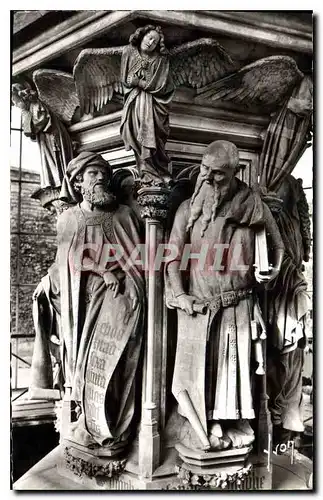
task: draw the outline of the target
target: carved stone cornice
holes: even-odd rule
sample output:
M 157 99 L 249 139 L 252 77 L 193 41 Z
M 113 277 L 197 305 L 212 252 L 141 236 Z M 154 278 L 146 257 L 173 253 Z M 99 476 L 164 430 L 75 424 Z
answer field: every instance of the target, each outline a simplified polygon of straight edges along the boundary
M 253 148 L 261 148 L 263 142 L 262 133 L 268 127 L 269 117 L 259 116 L 246 112 L 242 114 L 229 109 L 181 102 L 174 102 L 171 107 L 170 116 L 170 132 L 169 141 L 178 140 L 183 143 L 193 142 L 207 144 L 218 137 L 232 141 L 240 147 Z M 98 117 L 72 125 L 69 129 L 70 136 L 79 143 L 79 151 L 85 150 L 102 151 L 123 146 L 120 130 L 122 110 L 107 115 Z
M 77 19 L 83 14 L 79 13 L 67 22 L 57 26 L 55 31 L 48 30 L 48 43 L 44 45 L 44 34 L 35 38 L 35 42 L 29 42 L 13 52 L 13 65 L 12 72 L 13 76 L 40 66 L 46 62 L 78 47 L 83 46 L 94 39 L 107 34 L 110 30 L 124 24 L 133 19 L 146 19 L 191 29 L 201 29 L 208 32 L 210 36 L 216 37 L 222 35 L 259 43 L 284 50 L 307 54 L 312 54 L 313 50 L 311 24 L 285 18 L 283 22 L 279 19 L 282 14 L 266 13 L 266 21 L 262 21 L 254 17 L 254 13 L 243 12 L 201 11 L 158 10 L 136 11 L 117 11 L 98 11 L 97 17 L 89 17 L 89 22 Z M 264 13 L 257 13 L 262 17 Z
M 80 28 L 100 17 L 107 15 L 111 11 L 82 11 L 77 13 L 73 16 L 40 34 L 28 42 L 25 43 L 13 51 L 13 64 L 50 44 Z M 34 16 L 37 16 L 38 11 L 30 11 L 35 12 Z M 52 11 L 42 11 L 48 13 Z M 13 14 L 15 19 L 17 14 Z M 37 17 L 40 17 L 39 13 Z
M 109 11 L 104 16 L 76 29 L 72 32 L 67 34 L 52 41 L 52 43 L 43 47 L 29 55 L 25 56 L 25 53 L 20 53 L 20 60 L 12 65 L 12 77 L 24 72 L 34 68 L 39 67 L 47 61 L 57 57 L 66 52 L 81 46 L 94 39 L 105 34 L 110 29 L 112 29 L 124 22 L 129 20 L 134 16 L 136 11 Z M 15 57 L 16 53 L 15 51 L 12 56 Z
M 268 12 L 260 11 L 262 12 L 250 11 L 213 11 L 205 10 L 203 13 L 212 17 L 220 18 L 244 24 L 247 23 L 248 25 L 279 32 L 280 33 L 291 34 L 311 40 L 312 38 L 312 25 L 303 21 L 291 17 L 289 13 L 279 12 Z
M 312 39 L 308 39 L 308 31 L 298 30 L 298 32 L 291 34 L 282 25 L 277 33 L 277 27 L 273 28 L 271 25 L 279 24 L 278 15 L 273 16 L 271 24 L 268 21 L 266 27 L 256 24 L 248 19 L 248 13 L 244 12 L 245 16 L 244 20 L 232 16 L 227 12 L 228 19 L 223 19 L 220 12 L 214 10 L 210 16 L 210 11 L 177 11 L 173 10 L 163 11 L 151 10 L 149 11 L 138 11 L 139 17 L 144 17 L 158 21 L 167 22 L 176 25 L 199 29 L 207 30 L 210 34 L 214 34 L 215 37 L 220 34 L 256 42 L 283 49 L 310 54 L 313 52 L 313 44 Z

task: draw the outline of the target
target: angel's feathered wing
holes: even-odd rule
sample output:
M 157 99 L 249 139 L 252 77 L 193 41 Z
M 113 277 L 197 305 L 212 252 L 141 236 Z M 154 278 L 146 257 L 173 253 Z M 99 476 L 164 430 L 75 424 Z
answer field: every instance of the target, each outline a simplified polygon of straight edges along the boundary
M 67 124 L 70 124 L 77 107 L 79 106 L 79 100 L 77 94 L 73 77 L 71 74 L 59 70 L 39 69 L 33 72 L 33 80 L 37 89 L 39 99 L 60 119 Z
M 73 69 L 73 73 L 78 96 L 80 101 L 81 113 L 84 114 L 93 113 L 95 109 L 100 110 L 112 97 L 114 92 L 123 93 L 120 74 L 121 70 L 121 58 L 124 47 L 115 47 L 113 48 L 89 49 L 82 50 L 77 58 Z
M 271 107 L 279 104 L 290 94 L 297 83 L 302 79 L 303 75 L 299 70 L 296 63 L 291 57 L 285 56 L 271 56 L 259 60 L 242 68 L 234 74 L 230 75 L 199 90 L 197 100 L 202 101 L 206 99 L 214 101 L 220 99 L 231 101 L 235 103 L 242 104 L 248 107 L 253 106 L 262 106 Z
M 220 44 L 215 40 L 208 38 L 202 38 L 194 41 L 185 43 L 170 50 L 170 63 L 173 79 L 176 86 L 190 86 L 194 88 L 199 88 L 218 80 L 231 73 L 237 70 L 237 67 L 230 56 Z

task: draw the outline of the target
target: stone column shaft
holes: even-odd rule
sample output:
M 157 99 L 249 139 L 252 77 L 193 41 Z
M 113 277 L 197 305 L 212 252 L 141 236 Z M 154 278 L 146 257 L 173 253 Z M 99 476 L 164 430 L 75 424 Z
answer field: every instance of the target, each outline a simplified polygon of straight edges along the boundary
M 147 265 L 146 276 L 147 304 L 147 335 L 145 341 L 145 360 L 144 364 L 142 418 L 139 436 L 139 472 L 142 477 L 151 478 L 154 472 L 160 464 L 160 408 L 162 369 L 161 361 L 163 325 L 163 273 L 162 268 L 155 269 L 155 259 L 159 244 L 163 242 L 163 236 L 164 232 L 163 221 L 167 214 L 165 208 L 168 192 L 161 188 L 146 188 L 141 190 L 139 202 L 143 207 L 142 214 L 146 220 L 146 261 Z

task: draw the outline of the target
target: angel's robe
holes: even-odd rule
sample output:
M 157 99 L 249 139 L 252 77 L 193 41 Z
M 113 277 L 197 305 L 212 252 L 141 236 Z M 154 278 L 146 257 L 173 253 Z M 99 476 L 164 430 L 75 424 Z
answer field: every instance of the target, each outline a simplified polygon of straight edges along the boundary
M 72 141 L 64 125 L 54 113 L 49 110 L 41 101 L 38 100 L 30 103 L 29 110 L 22 110 L 22 127 L 25 135 L 38 143 L 41 159 L 40 182 L 40 188 L 56 188 L 60 187 L 69 161 L 73 159 L 73 152 Z
M 202 214 L 195 222 L 191 231 L 187 233 L 186 228 L 190 214 L 190 200 L 183 201 L 176 214 L 169 242 L 178 248 L 178 256 L 174 261 L 167 263 L 166 276 L 169 281 L 171 294 L 175 298 L 184 293 L 194 296 L 202 303 L 208 303 L 211 311 L 206 333 L 203 337 L 206 341 L 206 345 L 201 347 L 200 352 L 206 351 L 206 358 L 200 365 L 205 363 L 205 393 L 198 398 L 205 401 L 204 414 L 208 420 L 251 419 L 255 417 L 252 398 L 250 361 L 251 353 L 251 325 L 253 300 L 252 291 L 255 284 L 254 274 L 255 240 L 256 231 L 265 227 L 270 237 L 270 243 L 273 249 L 284 248 L 278 229 L 269 209 L 261 200 L 258 194 L 254 192 L 244 183 L 235 179 L 231 189 L 231 193 L 218 207 L 215 220 L 209 223 L 203 238 L 201 238 Z M 215 262 L 215 254 L 214 245 L 228 245 L 229 249 L 222 259 L 223 270 L 211 270 Z M 180 271 L 179 265 L 185 244 L 191 244 L 190 254 L 195 256 L 191 261 L 188 272 Z M 205 264 L 202 268 L 195 255 L 203 255 L 203 245 L 207 245 L 207 250 Z M 188 348 L 178 343 L 177 350 Z M 196 315 L 196 333 L 200 329 Z M 182 389 L 190 392 L 190 386 Z M 188 278 L 187 286 L 184 281 L 185 277 Z M 181 374 L 182 381 L 185 377 Z
M 125 47 L 122 57 L 121 68 L 121 77 L 124 89 L 125 101 L 122 115 L 120 131 L 125 145 L 126 150 L 133 150 L 138 161 L 141 165 L 141 172 L 146 171 L 153 175 L 168 174 L 167 168 L 169 160 L 165 150 L 165 146 L 169 133 L 169 118 L 168 105 L 173 97 L 174 85 L 170 73 L 169 60 L 164 56 L 158 54 L 149 59 L 142 57 L 137 48 L 130 45 Z M 144 90 L 136 86 L 132 86 L 131 81 L 135 76 L 146 81 L 146 85 Z
M 131 324 L 135 325 L 123 352 L 119 353 L 116 368 L 107 387 L 106 410 L 111 425 L 118 424 L 114 431 L 117 435 L 119 428 L 124 430 L 125 419 L 130 423 L 134 410 L 135 375 L 139 359 L 143 329 L 144 299 L 144 282 L 141 271 L 133 263 L 130 267 L 128 257 L 140 240 L 140 228 L 138 219 L 130 208 L 120 204 L 115 212 L 106 212 L 101 214 L 86 212 L 77 205 L 62 213 L 58 219 L 58 245 L 56 261 L 49 271 L 49 295 L 53 309 L 59 312 L 61 336 L 61 355 L 64 372 L 65 386 L 72 388 L 71 398 L 75 401 L 81 401 L 85 382 L 87 357 L 96 325 L 102 317 L 115 307 L 112 291 L 108 290 L 102 277 L 81 267 L 82 257 L 88 257 L 118 277 L 120 285 L 119 293 L 127 297 L 131 288 L 138 299 L 138 305 L 131 313 Z M 109 263 L 106 244 L 120 245 L 124 252 L 120 259 Z M 37 385 L 37 378 L 34 374 L 33 382 Z M 125 396 L 122 392 L 127 387 Z

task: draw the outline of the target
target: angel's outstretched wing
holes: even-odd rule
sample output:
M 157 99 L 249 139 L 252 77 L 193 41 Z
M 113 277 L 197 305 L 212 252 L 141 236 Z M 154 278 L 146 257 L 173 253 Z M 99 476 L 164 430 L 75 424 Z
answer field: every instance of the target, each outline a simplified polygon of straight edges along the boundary
M 208 38 L 202 38 L 191 42 L 185 43 L 170 50 L 170 62 L 173 79 L 176 86 L 184 85 L 195 88 L 199 88 L 220 79 L 224 76 L 236 71 L 237 67 L 223 47 L 215 40 Z
M 303 75 L 299 70 L 296 63 L 291 57 L 285 56 L 271 56 L 259 60 L 242 68 L 234 74 L 230 75 L 199 90 L 197 100 L 201 101 L 206 99 L 214 101 L 220 99 L 231 101 L 235 103 L 242 104 L 248 107 L 253 106 L 262 106 L 271 107 L 280 104 L 291 92 L 296 84 L 302 79 Z
M 74 77 L 82 114 L 93 113 L 94 109 L 99 110 L 112 98 L 114 92 L 123 93 L 120 76 L 122 51 L 124 47 L 94 49 L 86 49 L 82 50 L 76 60 L 73 70 Z
M 39 69 L 33 72 L 33 80 L 37 89 L 39 99 L 60 119 L 69 125 L 71 121 L 76 109 L 79 105 L 79 100 L 76 91 L 74 80 L 72 75 L 59 70 Z

